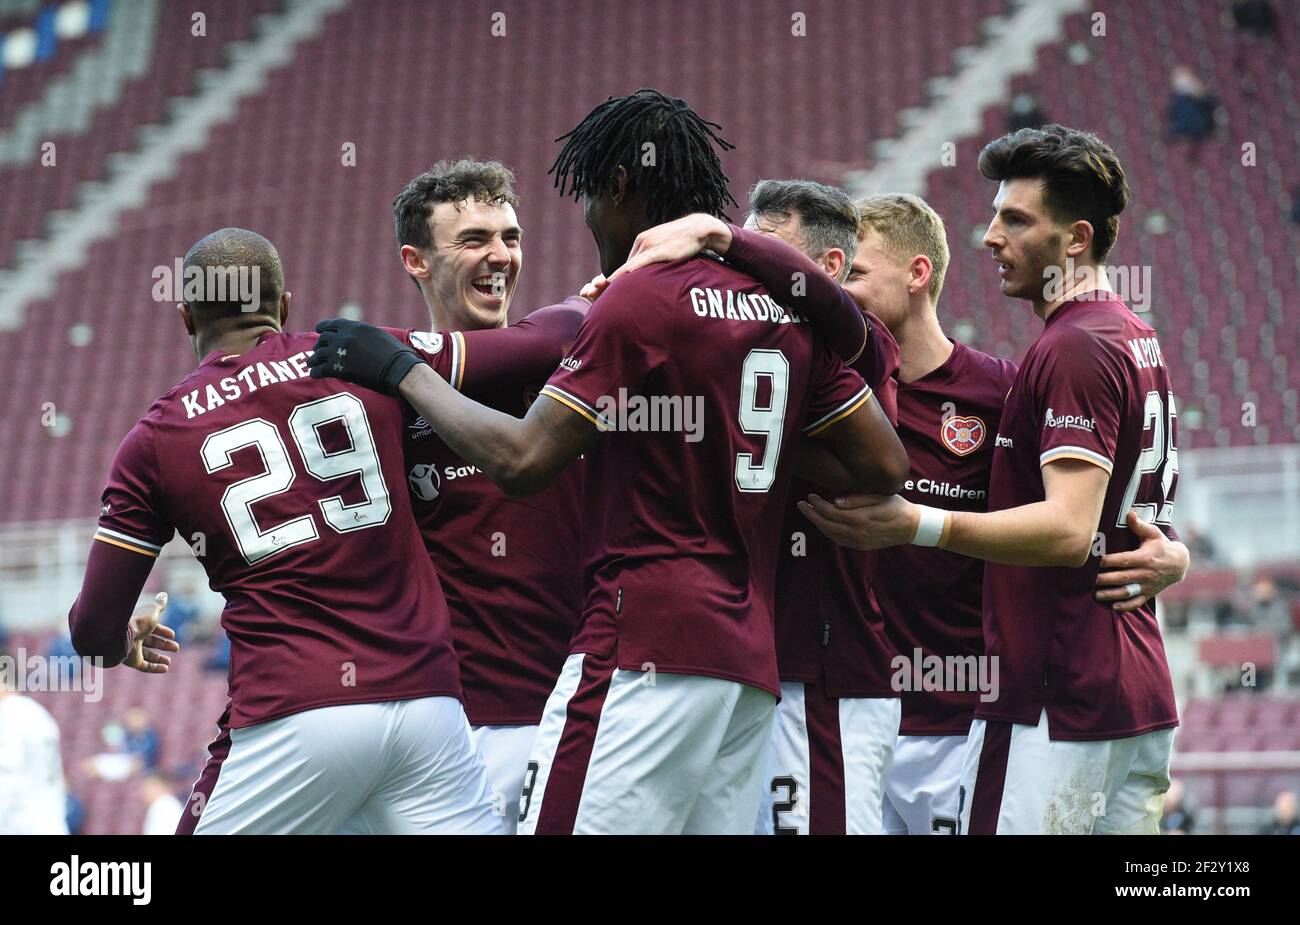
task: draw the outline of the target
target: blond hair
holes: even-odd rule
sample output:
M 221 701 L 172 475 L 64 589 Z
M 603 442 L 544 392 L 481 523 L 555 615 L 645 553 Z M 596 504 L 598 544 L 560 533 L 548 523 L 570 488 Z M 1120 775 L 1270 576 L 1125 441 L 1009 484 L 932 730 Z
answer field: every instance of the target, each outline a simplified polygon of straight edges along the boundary
M 928 289 L 932 304 L 937 303 L 949 261 L 949 254 L 944 223 L 931 206 L 919 197 L 907 194 L 881 194 L 858 201 L 859 217 L 858 234 L 861 239 L 869 229 L 876 232 L 881 238 L 886 248 L 902 260 L 909 261 L 916 255 L 924 255 L 930 260 L 933 269 Z

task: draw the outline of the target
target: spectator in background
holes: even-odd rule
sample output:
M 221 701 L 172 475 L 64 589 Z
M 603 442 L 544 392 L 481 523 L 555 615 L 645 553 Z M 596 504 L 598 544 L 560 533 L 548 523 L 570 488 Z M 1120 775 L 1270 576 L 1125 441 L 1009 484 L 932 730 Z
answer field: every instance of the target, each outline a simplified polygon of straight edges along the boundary
M 85 808 L 83 802 L 68 788 L 66 777 L 64 783 L 66 795 L 66 821 L 69 834 L 76 835 L 84 834 L 83 829 L 85 818 Z
M 76 651 L 71 640 L 69 631 L 65 628 L 61 634 L 54 635 L 47 646 L 45 654 L 47 658 L 58 659 L 64 663 L 71 666 L 72 673 L 71 677 L 79 677 L 82 662 L 82 658 Z
M 224 630 L 219 629 L 214 638 L 213 653 L 204 666 L 206 670 L 228 673 L 230 665 L 231 643 Z
M 1258 39 L 1274 39 L 1277 33 L 1277 22 L 1276 13 L 1270 0 L 1236 0 L 1232 6 L 1232 17 L 1237 30 L 1240 35 Z
M 1274 582 L 1268 578 L 1258 578 L 1252 588 L 1252 600 L 1250 616 L 1250 623 L 1258 629 L 1274 634 L 1281 640 L 1286 639 L 1294 629 L 1289 608 L 1286 602 L 1278 592 Z
M 140 786 L 140 795 L 147 808 L 142 829 L 142 835 L 173 835 L 183 811 L 183 805 L 173 792 L 172 785 L 166 777 L 160 774 L 149 774 L 142 779 Z
M 1297 814 L 1297 795 L 1291 791 L 1283 791 L 1276 796 L 1274 804 L 1274 816 L 1270 824 L 1260 831 L 1261 835 L 1300 835 L 1300 819 Z
M 1164 798 L 1164 809 L 1160 824 L 1160 833 L 1167 835 L 1192 835 L 1194 824 L 1194 817 L 1185 805 L 1185 786 L 1180 779 L 1172 779 Z
M 156 731 L 152 728 L 148 714 L 143 708 L 133 707 L 126 712 L 123 719 L 125 733 L 124 750 L 129 754 L 137 756 L 140 761 L 140 767 L 146 772 L 151 772 L 157 767 L 159 743 Z
M 83 761 L 83 770 L 88 775 L 102 780 L 113 781 L 123 781 L 134 775 L 140 768 L 140 758 L 126 751 L 126 732 L 119 723 L 112 722 L 105 725 L 99 733 L 106 750 Z
M 1010 133 L 1025 128 L 1039 128 L 1049 121 L 1041 109 L 1034 95 L 1026 91 L 1017 94 L 1011 101 L 1007 122 L 1007 129 Z
M 1190 143 L 1189 155 L 1194 160 L 1198 157 L 1201 143 L 1213 133 L 1215 122 L 1216 100 L 1210 96 L 1203 83 L 1190 68 L 1180 65 L 1171 71 L 1171 92 L 1168 108 L 1169 134 L 1173 140 L 1185 139 Z
M 1201 567 L 1217 563 L 1217 551 L 1207 535 L 1194 528 L 1188 528 L 1182 536 L 1188 548 L 1192 561 Z
M 0 834 L 68 834 L 66 797 L 64 784 L 59 729 L 53 717 L 34 700 L 17 692 L 9 684 L 6 673 L 0 675 Z M 0 657 L 10 658 L 6 653 L 0 652 Z
M 195 641 L 200 617 L 200 609 L 193 581 L 188 581 L 174 589 L 168 588 L 168 623 L 177 634 L 177 639 L 184 645 Z

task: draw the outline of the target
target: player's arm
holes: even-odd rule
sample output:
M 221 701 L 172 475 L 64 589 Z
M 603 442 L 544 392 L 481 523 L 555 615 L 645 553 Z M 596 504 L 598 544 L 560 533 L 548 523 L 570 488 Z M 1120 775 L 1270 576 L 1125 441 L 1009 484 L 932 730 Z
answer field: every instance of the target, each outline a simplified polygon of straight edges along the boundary
M 165 594 L 137 609 L 136 605 L 157 556 L 174 531 L 159 513 L 161 507 L 154 488 L 159 482 L 157 457 L 153 441 L 153 420 L 148 417 L 133 428 L 116 451 L 102 500 L 101 515 L 91 546 L 81 592 L 69 612 L 69 627 L 74 648 L 81 656 L 102 658 L 106 667 L 121 664 L 150 673 L 166 673 L 171 660 L 163 653 L 179 651 L 173 630 L 159 624 L 166 601 Z
M 321 335 L 308 362 L 313 378 L 336 377 L 403 398 L 433 427 L 446 444 L 489 477 L 508 494 L 519 496 L 540 492 L 567 464 L 591 447 L 599 433 L 595 423 L 545 395 L 538 397 L 523 420 L 498 411 L 462 395 L 409 348 L 385 331 L 361 322 L 336 319 L 316 325 Z
M 800 251 L 775 238 L 734 226 L 708 214 L 696 213 L 643 231 L 635 240 L 627 261 L 609 279 L 609 283 L 627 273 L 652 263 L 685 260 L 707 249 L 723 256 L 735 267 L 760 282 L 777 302 L 797 311 L 817 327 L 834 353 L 849 362 L 861 353 L 870 332 L 863 314 L 851 297 L 813 261 Z
M 544 393 L 534 402 L 523 419 L 512 417 L 461 395 L 426 365 L 414 366 L 400 383 L 399 394 L 420 414 L 451 449 L 480 469 L 509 496 L 518 497 L 537 493 L 549 485 L 564 468 L 594 445 L 600 433 L 595 422 Z
M 800 477 L 835 492 L 864 491 L 891 494 L 900 489 L 909 469 L 907 454 L 891 424 L 873 393 L 851 413 L 821 430 L 807 434 L 815 439 L 803 440 L 797 449 L 795 468 Z
M 168 599 L 165 593 L 158 594 L 153 601 L 136 607 L 154 560 L 141 554 L 108 543 L 94 542 L 91 549 L 81 591 L 68 614 L 72 644 L 80 656 L 102 659 L 106 668 L 120 664 L 147 673 L 166 673 L 171 665 L 167 653 L 181 650 L 173 630 L 160 622 Z
M 988 513 L 942 511 L 915 504 L 899 496 L 859 495 L 828 501 L 814 495 L 799 505 L 801 510 L 827 536 L 840 544 L 863 549 L 876 549 L 908 543 L 936 546 L 976 558 L 1012 565 L 1078 567 L 1086 562 L 1091 552 L 1110 477 L 1108 470 L 1085 460 L 1059 457 L 1042 465 L 1045 501 Z
M 418 332 L 392 328 L 382 329 L 409 345 L 414 353 L 462 393 L 475 397 L 502 389 L 546 380 L 567 353 L 590 306 L 590 301 L 579 296 L 572 296 L 562 302 L 536 310 L 509 327 L 459 332 Z
M 1134 611 L 1169 586 L 1184 579 L 1190 564 L 1190 552 L 1182 542 L 1143 520 L 1133 510 L 1127 513 L 1127 526 L 1142 543 L 1138 548 L 1127 552 L 1111 553 L 1101 558 L 1096 597 L 1101 602 L 1111 602 L 1116 612 Z

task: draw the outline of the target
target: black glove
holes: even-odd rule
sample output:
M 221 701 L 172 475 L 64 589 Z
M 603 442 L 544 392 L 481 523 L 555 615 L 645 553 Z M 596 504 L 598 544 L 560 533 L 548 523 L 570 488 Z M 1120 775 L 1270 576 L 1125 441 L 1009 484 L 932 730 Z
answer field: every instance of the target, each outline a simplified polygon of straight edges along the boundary
M 399 385 L 412 368 L 423 361 L 407 346 L 386 332 L 362 322 L 336 318 L 318 323 L 315 328 L 320 335 L 308 362 L 311 378 L 338 378 L 391 395 L 397 395 Z

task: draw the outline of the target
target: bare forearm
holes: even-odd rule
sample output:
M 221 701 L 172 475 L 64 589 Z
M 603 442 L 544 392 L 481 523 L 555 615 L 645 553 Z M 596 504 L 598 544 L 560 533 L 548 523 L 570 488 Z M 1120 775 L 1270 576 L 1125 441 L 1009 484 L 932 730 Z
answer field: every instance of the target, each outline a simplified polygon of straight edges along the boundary
M 796 454 L 795 471 L 797 476 L 832 493 L 839 493 L 861 490 L 862 486 L 858 484 L 851 471 L 823 441 L 810 439 L 801 441 Z
M 525 421 L 475 402 L 460 394 L 428 366 L 422 364 L 414 367 L 401 383 L 400 394 L 420 414 L 447 445 L 466 460 L 480 469 L 495 483 L 505 488 L 517 474 L 517 466 L 526 456 L 527 442 Z
M 1009 565 L 1077 567 L 1085 563 L 1091 550 L 1092 532 L 1085 532 L 1059 503 L 1045 501 L 989 513 L 949 512 L 946 539 L 940 543 L 946 549 L 976 558 Z

